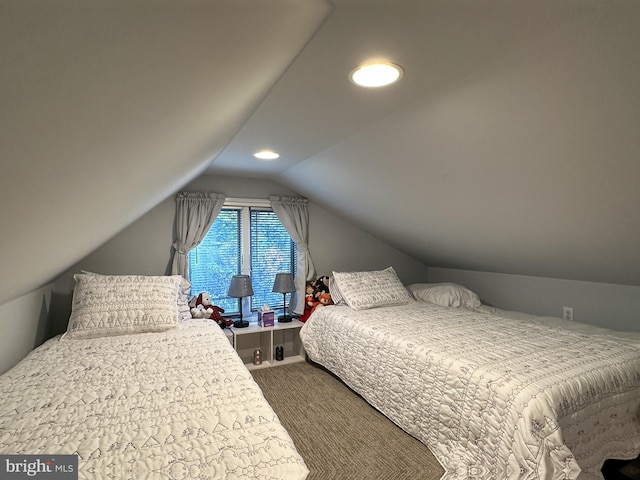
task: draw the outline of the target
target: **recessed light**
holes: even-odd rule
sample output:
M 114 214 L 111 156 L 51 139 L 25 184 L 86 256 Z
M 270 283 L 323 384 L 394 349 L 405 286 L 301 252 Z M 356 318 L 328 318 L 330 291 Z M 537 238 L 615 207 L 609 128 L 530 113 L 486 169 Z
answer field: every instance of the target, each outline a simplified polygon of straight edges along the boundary
M 280 154 L 270 150 L 262 150 L 255 153 L 254 152 L 254 157 L 264 160 L 272 160 L 276 159 L 280 157 Z
M 403 71 L 401 67 L 391 63 L 381 62 L 366 64 L 359 66 L 352 71 L 349 76 L 352 82 L 359 86 L 372 88 L 381 87 L 394 83 L 402 77 Z

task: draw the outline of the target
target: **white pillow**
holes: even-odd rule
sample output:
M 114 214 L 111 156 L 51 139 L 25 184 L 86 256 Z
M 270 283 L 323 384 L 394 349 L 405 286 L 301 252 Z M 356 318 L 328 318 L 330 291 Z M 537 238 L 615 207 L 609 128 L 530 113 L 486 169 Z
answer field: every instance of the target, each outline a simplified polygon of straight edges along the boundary
M 192 283 L 182 277 L 181 276 L 180 292 L 178 293 L 177 304 L 177 309 L 178 307 L 180 322 L 192 318 L 191 312 L 191 308 L 188 304 Z M 104 277 L 105 275 L 100 274 L 83 270 L 80 270 L 82 274 L 98 276 Z
M 180 322 L 192 318 L 191 311 L 191 307 L 188 305 L 192 284 L 181 276 L 180 275 L 181 280 L 178 294 L 177 305 L 179 316 Z
M 408 289 L 416 299 L 447 307 L 451 306 L 454 307 L 477 308 L 481 305 L 480 299 L 475 293 L 460 285 L 452 283 L 423 283 L 408 285 Z
M 384 306 L 388 306 L 406 304 L 412 302 L 412 297 L 398 278 L 396 272 L 391 266 L 383 270 L 358 272 L 333 272 L 333 278 L 340 295 L 349 307 L 355 310 L 361 310 Z
M 155 332 L 168 330 L 177 326 L 179 316 L 178 301 L 184 285 L 184 279 L 180 275 L 168 276 L 138 276 L 134 275 L 110 276 L 87 273 L 73 275 L 76 282 L 73 297 L 72 310 L 65 338 L 87 338 L 143 332 Z
M 345 305 L 346 303 L 336 283 L 335 279 L 332 275 L 329 280 L 329 292 L 331 296 L 332 301 L 334 305 Z

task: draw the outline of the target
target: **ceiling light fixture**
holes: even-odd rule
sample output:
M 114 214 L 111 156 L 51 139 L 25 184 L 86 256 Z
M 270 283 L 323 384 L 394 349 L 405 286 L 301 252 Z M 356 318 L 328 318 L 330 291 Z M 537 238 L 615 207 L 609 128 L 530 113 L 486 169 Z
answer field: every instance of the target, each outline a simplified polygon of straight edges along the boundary
M 254 152 L 254 157 L 259 159 L 266 160 L 272 160 L 276 159 L 280 157 L 280 154 L 270 150 L 262 150 L 255 153 Z
M 394 83 L 402 77 L 403 73 L 403 69 L 399 66 L 395 64 L 384 62 L 378 62 L 361 65 L 351 71 L 349 77 L 352 82 L 359 86 L 372 88 L 381 87 Z

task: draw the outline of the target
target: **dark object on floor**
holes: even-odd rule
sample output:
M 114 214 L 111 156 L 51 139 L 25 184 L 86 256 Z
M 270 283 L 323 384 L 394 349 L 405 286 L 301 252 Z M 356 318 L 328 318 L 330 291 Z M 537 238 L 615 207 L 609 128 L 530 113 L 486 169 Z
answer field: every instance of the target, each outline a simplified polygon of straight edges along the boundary
M 602 470 L 601 470 L 606 480 L 640 480 L 640 456 L 633 460 L 607 460 L 603 466 Z

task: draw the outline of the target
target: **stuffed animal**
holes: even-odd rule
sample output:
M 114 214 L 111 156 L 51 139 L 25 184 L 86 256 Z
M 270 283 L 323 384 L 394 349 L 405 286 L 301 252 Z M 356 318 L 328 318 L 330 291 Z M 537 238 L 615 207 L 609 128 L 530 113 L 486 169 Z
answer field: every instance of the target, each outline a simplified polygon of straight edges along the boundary
M 212 305 L 213 312 L 209 318 L 214 321 L 222 328 L 228 327 L 233 325 L 233 320 L 223 317 L 219 314 L 224 313 L 225 310 L 218 306 Z
M 316 304 L 313 307 L 311 313 L 312 313 L 318 308 L 333 304 L 331 297 L 329 293 L 325 293 L 323 292 L 318 295 Z
M 192 317 L 193 318 L 197 319 L 204 318 L 208 318 L 207 313 L 205 307 L 201 304 L 191 308 L 190 310 Z
M 193 303 L 191 310 L 192 318 L 210 318 L 213 313 L 212 303 L 210 295 L 206 292 L 202 292 L 196 298 L 195 296 L 195 301 L 191 300 L 190 305 Z
M 203 304 L 203 301 L 211 303 L 211 298 L 209 294 L 205 292 L 201 292 L 201 293 L 195 296 L 191 296 L 188 303 L 189 307 L 193 308 L 195 307 L 199 304 Z
M 325 293 L 329 294 L 329 276 L 324 275 L 326 276 L 321 276 L 316 279 L 315 284 L 315 291 L 316 299 L 318 298 L 321 293 Z
M 333 304 L 329 291 L 329 276 L 320 276 L 315 280 L 306 282 L 305 307 L 303 315 L 298 318 L 298 320 L 304 323 L 315 310 L 320 307 Z
M 308 319 L 310 315 L 312 310 L 317 303 L 316 296 L 315 281 L 307 281 L 305 289 L 305 302 L 304 311 L 302 315 L 298 319 L 299 321 L 304 323 Z
M 220 306 L 213 305 L 211 297 L 207 292 L 201 292 L 198 296 L 191 299 L 189 305 L 193 305 L 191 312 L 193 318 L 202 318 L 214 320 L 222 329 L 233 324 L 232 320 L 223 318 L 220 314 L 225 312 Z

